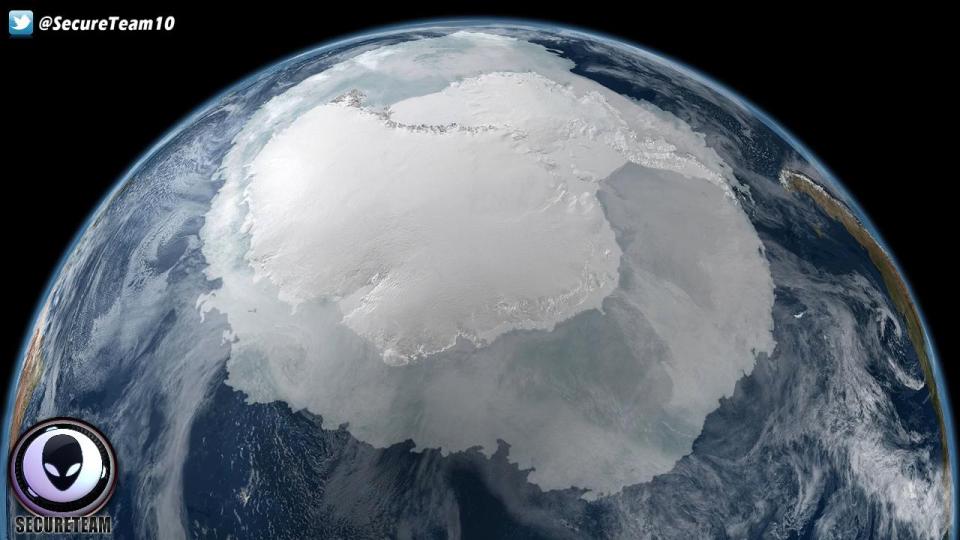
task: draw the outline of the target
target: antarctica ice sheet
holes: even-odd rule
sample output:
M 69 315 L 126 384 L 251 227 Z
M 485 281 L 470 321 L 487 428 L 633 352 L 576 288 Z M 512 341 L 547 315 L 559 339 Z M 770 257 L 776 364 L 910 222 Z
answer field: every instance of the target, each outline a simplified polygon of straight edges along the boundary
M 321 415 L 327 425 L 347 424 L 352 435 L 380 447 L 412 438 L 419 447 L 438 447 L 447 452 L 479 446 L 490 454 L 501 439 L 511 445 L 511 459 L 534 470 L 529 479 L 546 489 L 581 487 L 591 496 L 614 492 L 669 470 L 689 450 L 707 415 L 753 365 L 757 354 L 772 351 L 773 286 L 760 241 L 732 193 L 736 182 L 726 164 L 683 121 L 650 105 L 630 100 L 569 71 L 571 64 L 537 45 L 497 35 L 460 32 L 451 35 L 376 48 L 301 82 L 263 105 L 236 137 L 221 169 L 222 184 L 201 231 L 207 276 L 223 285 L 198 301 L 201 310 L 225 313 L 230 325 L 229 384 L 256 402 L 282 401 Z

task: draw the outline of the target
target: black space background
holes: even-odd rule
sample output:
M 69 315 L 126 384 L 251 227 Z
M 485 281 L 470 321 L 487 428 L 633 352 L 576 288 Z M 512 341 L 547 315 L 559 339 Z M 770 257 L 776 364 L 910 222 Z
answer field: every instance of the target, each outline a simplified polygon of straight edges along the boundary
M 436 6 L 400 4 L 393 8 L 358 2 L 225 4 L 221 7 L 134 2 L 109 6 L 87 2 L 56 3 L 24 0 L 4 3 L 4 9 L 33 9 L 36 15 L 153 17 L 173 14 L 177 20 L 174 32 L 53 34 L 36 30 L 33 39 L 2 39 L 2 147 L 0 225 L 3 320 L 0 341 L 0 377 L 11 372 L 35 308 L 55 266 L 81 224 L 122 173 L 168 129 L 202 103 L 246 75 L 302 49 L 342 35 L 390 23 L 427 18 L 475 15 L 513 16 L 572 24 L 613 34 L 666 54 L 716 78 L 772 115 L 833 169 L 870 215 L 901 264 L 926 315 L 952 389 L 960 389 L 960 371 L 953 367 L 958 338 L 951 327 L 956 300 L 953 254 L 957 245 L 952 185 L 958 180 L 956 138 L 949 74 L 955 61 L 948 57 L 948 15 L 920 9 L 844 13 L 831 6 L 798 5 L 774 13 L 764 6 L 731 10 L 728 6 L 656 8 L 644 3 L 578 3 L 569 8 L 485 3 Z

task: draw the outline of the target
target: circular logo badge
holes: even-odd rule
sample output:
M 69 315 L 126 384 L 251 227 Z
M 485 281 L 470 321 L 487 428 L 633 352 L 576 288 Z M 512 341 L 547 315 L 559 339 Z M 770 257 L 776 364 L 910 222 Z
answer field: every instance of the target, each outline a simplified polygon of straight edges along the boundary
M 112 496 L 116 484 L 117 468 L 114 450 L 105 436 L 91 424 L 72 418 L 53 418 L 34 425 L 19 438 L 10 455 L 9 479 L 14 492 L 21 504 L 31 513 L 42 516 L 88 516 L 100 510 Z

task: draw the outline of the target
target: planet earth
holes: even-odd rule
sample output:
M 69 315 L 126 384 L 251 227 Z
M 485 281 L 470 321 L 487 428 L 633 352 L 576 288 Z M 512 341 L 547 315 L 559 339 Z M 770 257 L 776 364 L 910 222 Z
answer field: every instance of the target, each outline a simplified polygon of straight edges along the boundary
M 117 538 L 943 538 L 955 533 L 957 459 L 943 377 L 920 311 L 894 259 L 855 200 L 807 150 L 764 114 L 725 88 L 676 62 L 611 37 L 548 24 L 473 20 L 425 23 L 374 31 L 309 50 L 260 71 L 198 109 L 136 162 L 91 217 L 57 270 L 24 346 L 3 429 L 7 446 L 34 423 L 53 416 L 78 417 L 100 428 L 116 447 L 118 488 L 106 509 Z M 24 511 L 8 493 L 3 528 Z

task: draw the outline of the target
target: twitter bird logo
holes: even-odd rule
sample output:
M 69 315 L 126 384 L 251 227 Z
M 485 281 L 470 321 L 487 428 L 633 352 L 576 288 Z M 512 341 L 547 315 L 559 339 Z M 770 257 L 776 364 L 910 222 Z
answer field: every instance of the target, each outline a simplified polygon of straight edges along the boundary
M 11 10 L 9 13 L 9 32 L 10 36 L 31 36 L 33 32 L 33 12 L 29 10 Z
M 14 30 L 18 30 L 18 31 L 26 29 L 30 24 L 30 20 L 29 16 L 23 15 L 18 17 L 14 16 Z

